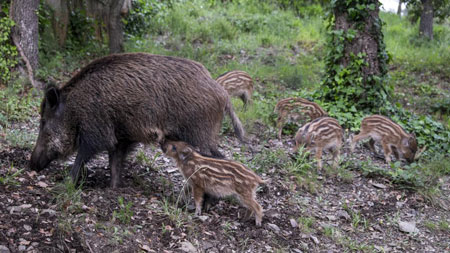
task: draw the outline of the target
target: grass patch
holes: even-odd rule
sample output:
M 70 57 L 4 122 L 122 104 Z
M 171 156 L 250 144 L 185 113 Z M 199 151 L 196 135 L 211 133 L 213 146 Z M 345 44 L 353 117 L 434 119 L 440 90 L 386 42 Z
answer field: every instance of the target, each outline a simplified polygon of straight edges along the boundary
M 400 188 L 405 188 L 419 192 L 428 199 L 433 202 L 436 197 L 440 196 L 440 188 L 442 183 L 440 178 L 450 174 L 450 158 L 445 155 L 439 154 L 428 160 L 415 162 L 408 165 L 402 163 L 398 161 L 390 164 L 392 165 L 389 169 L 385 169 L 375 166 L 370 159 L 362 162 L 356 167 L 366 176 L 378 176 L 386 178 L 390 180 Z
M 316 170 L 316 161 L 313 159 L 309 159 L 311 153 L 304 148 L 305 147 L 300 147 L 298 151 L 297 155 L 294 161 L 290 161 L 287 165 L 287 170 L 295 176 L 299 185 L 306 190 L 311 193 L 317 193 L 321 186 L 320 182 L 318 180 L 318 176 Z
M 168 201 L 170 200 L 164 199 L 161 203 L 161 204 L 163 208 L 163 214 L 165 214 L 176 227 L 179 228 L 183 226 L 188 220 L 189 214 L 185 211 L 173 204 Z
M 254 155 L 252 160 L 249 162 L 251 167 L 254 171 L 258 173 L 262 173 L 267 172 L 272 169 L 282 169 L 287 162 L 289 158 L 285 151 L 286 150 L 280 149 L 272 150 L 265 148 L 261 151 L 261 152 Z
M 118 198 L 118 203 L 119 207 L 118 210 L 114 210 L 112 216 L 112 222 L 114 222 L 117 220 L 121 222 L 123 224 L 129 224 L 133 215 L 133 211 L 131 209 L 133 203 L 131 202 L 127 202 L 125 205 L 124 198 L 120 196 Z
M 17 79 L 13 82 L 11 82 L 9 86 L 5 87 L 0 87 L 0 126 L 4 127 L 8 126 L 10 122 L 20 122 L 27 121 L 37 111 L 40 101 L 34 97 L 33 93 L 35 92 L 34 89 L 29 89 L 27 86 L 23 85 L 23 79 Z
M 54 196 L 54 200 L 58 209 L 62 211 L 63 214 L 71 214 L 78 213 L 82 212 L 82 206 L 83 204 L 81 200 L 82 187 L 82 183 L 78 186 L 74 183 L 70 177 L 66 177 L 63 181 L 57 184 L 52 190 Z
M 302 231 L 302 232 L 307 233 L 311 233 L 315 231 L 315 229 L 313 228 L 316 222 L 315 218 L 313 217 L 308 216 L 306 217 L 299 217 L 297 221 L 298 221 L 299 227 Z
M 3 175 L 0 176 L 0 184 L 7 186 L 19 186 L 20 184 L 20 183 L 17 178 L 21 175 L 24 169 L 18 169 L 11 165 L 6 171 Z
M 398 65 L 410 71 L 418 71 L 422 73 L 429 71 L 435 74 L 439 74 L 449 76 L 450 72 L 448 65 L 450 61 L 450 47 L 448 43 L 450 40 L 450 26 L 443 24 L 434 24 L 433 26 L 435 37 L 434 41 L 428 41 L 418 37 L 418 23 L 412 25 L 406 18 L 401 18 L 394 14 L 382 12 L 380 14 L 381 19 L 387 23 L 384 27 L 383 31 L 385 35 L 385 41 L 387 50 L 392 56 L 393 64 Z

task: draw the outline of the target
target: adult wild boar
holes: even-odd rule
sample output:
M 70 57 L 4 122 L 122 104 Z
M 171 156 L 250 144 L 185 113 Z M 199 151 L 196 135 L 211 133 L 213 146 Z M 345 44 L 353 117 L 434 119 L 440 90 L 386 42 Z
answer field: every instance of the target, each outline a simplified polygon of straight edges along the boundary
M 223 157 L 217 148 L 217 139 L 225 111 L 230 116 L 236 134 L 242 141 L 244 133 L 241 123 L 234 112 L 227 92 L 213 80 L 205 67 L 198 63 L 187 59 L 141 53 L 128 53 L 107 56 L 93 61 L 60 88 L 50 86 L 46 91 L 41 107 L 41 118 L 39 135 L 31 157 L 30 167 L 35 170 L 42 170 L 53 160 L 66 157 L 77 151 L 76 159 L 70 173 L 73 180 L 77 182 L 82 166 L 99 151 L 108 151 L 111 170 L 111 187 L 118 187 L 120 180 L 120 170 L 124 159 L 133 145 L 139 142 L 145 143 L 160 142 L 166 139 L 184 141 L 199 148 L 200 152 L 218 157 Z

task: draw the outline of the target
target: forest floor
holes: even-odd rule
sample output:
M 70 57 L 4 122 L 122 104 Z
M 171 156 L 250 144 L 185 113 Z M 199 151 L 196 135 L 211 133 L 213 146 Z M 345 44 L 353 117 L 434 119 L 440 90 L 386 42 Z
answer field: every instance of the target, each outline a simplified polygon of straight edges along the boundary
M 258 163 L 265 168 L 251 167 L 269 183 L 258 188 L 257 199 L 266 212 L 261 227 L 255 226 L 254 219 L 244 219 L 245 210 L 235 199 L 229 198 L 218 201 L 207 211 L 197 218 L 194 214 L 191 196 L 181 194 L 184 180 L 172 161 L 160 153 L 160 149 L 153 146 L 141 146 L 129 157 L 122 175 L 122 187 L 118 189 L 109 188 L 109 172 L 106 154 L 101 154 L 87 164 L 88 175 L 81 189 L 72 188 L 64 179 L 74 159 L 63 162 L 53 162 L 50 167 L 40 172 L 16 169 L 26 168 L 32 150 L 26 148 L 17 148 L 0 144 L 0 252 L 16 252 L 20 251 L 37 252 L 346 252 L 353 251 L 376 252 L 450 252 L 450 246 L 450 181 L 448 177 L 442 179 L 441 194 L 437 194 L 433 201 L 414 191 L 403 188 L 383 178 L 364 176 L 360 170 L 347 168 L 344 176 L 328 168 L 318 171 L 314 166 L 311 170 L 315 177 L 301 177 L 286 166 L 295 161 L 291 141 L 286 135 L 281 142 L 275 139 L 273 131 L 262 127 L 257 135 L 251 135 L 251 142 L 243 152 L 240 144 L 234 137 L 226 136 L 221 137 L 221 149 L 230 160 L 239 153 L 243 161 L 251 161 L 256 157 L 260 159 L 270 159 L 261 155 L 277 150 L 272 160 L 280 158 L 280 162 Z M 372 159 L 375 164 L 389 170 L 382 159 L 371 153 L 361 144 L 350 157 L 347 145 L 344 149 L 342 161 Z M 24 129 L 28 126 L 16 125 Z

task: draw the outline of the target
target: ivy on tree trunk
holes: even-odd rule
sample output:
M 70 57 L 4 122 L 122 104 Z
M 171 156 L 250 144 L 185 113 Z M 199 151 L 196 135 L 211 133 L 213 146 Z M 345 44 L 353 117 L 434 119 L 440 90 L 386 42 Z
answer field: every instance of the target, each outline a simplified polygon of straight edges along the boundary
M 387 64 L 389 57 L 385 49 L 385 45 L 383 41 L 382 26 L 383 23 L 379 17 L 379 8 L 380 4 L 378 0 L 352 0 L 342 1 L 336 0 L 331 2 L 331 9 L 328 15 L 328 34 L 326 64 L 326 75 L 322 85 L 322 96 L 325 100 L 333 103 L 338 101 L 345 107 L 353 107 L 353 110 L 363 110 L 376 111 L 383 107 L 387 102 L 388 93 L 384 84 L 387 72 Z

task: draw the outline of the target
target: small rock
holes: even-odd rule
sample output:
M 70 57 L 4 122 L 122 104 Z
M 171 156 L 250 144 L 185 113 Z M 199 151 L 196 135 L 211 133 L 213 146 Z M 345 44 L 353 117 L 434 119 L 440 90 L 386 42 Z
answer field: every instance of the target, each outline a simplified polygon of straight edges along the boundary
M 183 241 L 185 242 L 181 242 L 181 246 L 180 249 L 185 252 L 194 253 L 198 252 L 197 251 L 197 249 L 188 241 Z
M 27 209 L 32 207 L 32 205 L 30 204 L 23 204 L 19 207 L 22 209 Z
M 397 201 L 396 204 L 396 208 L 402 208 L 405 203 L 406 202 Z
M 32 227 L 28 225 L 25 224 L 24 227 L 26 231 L 31 231 L 32 229 Z
M 214 246 L 211 242 L 207 241 L 204 241 L 202 247 L 204 251 L 205 251 L 213 247 Z
M 319 244 L 319 239 L 318 241 L 317 237 L 311 235 L 310 237 L 315 244 Z
M 308 251 L 309 249 L 309 247 L 307 243 L 305 242 L 301 242 L 301 244 L 300 245 L 303 250 Z
M 48 186 L 49 185 L 44 182 L 40 181 L 36 184 L 36 185 L 43 188 L 47 188 Z
M 269 223 L 267 224 L 270 229 L 277 233 L 278 233 L 280 232 L 280 228 L 275 224 Z
M 56 211 L 51 209 L 43 209 L 41 213 L 41 214 L 45 214 L 47 213 L 51 216 L 52 216 L 56 215 Z
M 296 220 L 291 218 L 290 221 L 291 226 L 294 228 L 298 227 L 298 222 L 297 224 Z
M 386 189 L 388 187 L 384 185 L 379 183 L 373 183 L 372 181 L 372 185 L 376 188 L 382 189 Z
M 146 252 L 156 252 L 149 247 L 149 246 L 144 244 L 145 245 L 140 245 L 140 248 Z
M 331 221 L 336 221 L 338 218 L 336 216 L 332 215 L 327 215 L 326 217 Z
M 0 246 L 0 253 L 10 253 L 10 252 L 9 248 L 5 247 L 7 246 L 1 245 Z
M 26 250 L 26 246 L 25 245 L 21 245 L 18 247 L 18 251 L 25 251 Z
M 9 213 L 12 214 L 16 213 L 20 213 L 22 209 L 20 206 L 11 206 L 6 208 L 8 209 L 6 210 L 9 210 Z
M 174 173 L 178 171 L 178 169 L 176 168 L 168 168 L 167 171 L 167 173 Z
M 399 221 L 398 223 L 400 231 L 408 233 L 418 233 L 419 231 L 416 227 L 415 222 L 407 222 Z
M 292 252 L 298 253 L 302 253 L 304 252 L 298 249 L 294 248 L 293 250 L 292 248 Z
M 344 218 L 344 219 L 348 220 L 350 219 L 350 215 L 344 210 L 341 210 L 337 211 L 336 215 L 340 218 Z
M 26 246 L 30 245 L 31 242 L 26 240 L 22 238 L 19 238 L 19 242 L 20 240 L 19 244 L 22 245 L 26 245 Z
M 281 214 L 275 210 L 271 209 L 273 210 L 270 210 L 266 211 L 264 215 L 267 217 L 276 218 L 280 218 L 281 216 Z
M 372 226 L 373 229 L 379 232 L 383 232 L 383 231 L 379 225 L 376 224 Z
M 204 221 L 208 220 L 209 217 L 207 216 L 198 216 L 197 218 L 203 222 L 206 222 Z

